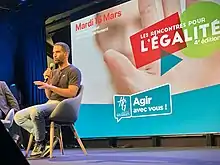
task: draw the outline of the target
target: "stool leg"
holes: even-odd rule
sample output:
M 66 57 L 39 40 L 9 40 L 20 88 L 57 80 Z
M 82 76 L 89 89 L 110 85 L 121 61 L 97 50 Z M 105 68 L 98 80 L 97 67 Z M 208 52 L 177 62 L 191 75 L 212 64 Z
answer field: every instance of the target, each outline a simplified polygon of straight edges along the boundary
M 61 155 L 64 155 L 63 140 L 62 135 L 62 130 L 60 125 L 59 130 L 59 137 L 60 135 L 59 139 L 60 149 Z
M 54 157 L 53 156 L 52 153 L 53 155 L 53 147 L 54 133 L 54 122 L 51 122 L 50 127 L 50 158 Z
M 78 135 L 76 130 L 73 124 L 71 126 L 72 132 L 73 130 L 74 135 L 76 138 L 84 154 L 87 155 L 87 152 L 79 136 Z
M 28 157 L 29 151 L 31 147 L 33 140 L 33 134 L 30 134 L 28 145 L 26 150 L 25 157 Z

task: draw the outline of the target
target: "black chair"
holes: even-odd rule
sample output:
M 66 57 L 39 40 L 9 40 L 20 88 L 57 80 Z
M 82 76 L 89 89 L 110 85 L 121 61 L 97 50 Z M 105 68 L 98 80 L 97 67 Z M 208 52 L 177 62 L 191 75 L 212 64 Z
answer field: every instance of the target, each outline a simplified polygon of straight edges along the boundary
M 62 132 L 62 126 L 69 126 L 73 132 L 84 154 L 87 155 L 87 152 L 74 126 L 74 124 L 78 118 L 81 102 L 84 88 L 85 87 L 81 85 L 77 96 L 73 98 L 66 99 L 59 103 L 55 109 L 49 117 L 50 129 L 50 158 L 54 157 L 53 156 L 53 150 L 54 146 L 53 145 L 54 139 L 54 135 L 55 127 L 58 129 L 59 133 L 59 138 L 58 136 L 59 141 L 61 154 L 64 155 L 63 143 Z M 28 146 L 26 152 L 26 157 L 27 157 L 31 146 L 33 141 L 33 136 L 31 133 L 29 140 Z

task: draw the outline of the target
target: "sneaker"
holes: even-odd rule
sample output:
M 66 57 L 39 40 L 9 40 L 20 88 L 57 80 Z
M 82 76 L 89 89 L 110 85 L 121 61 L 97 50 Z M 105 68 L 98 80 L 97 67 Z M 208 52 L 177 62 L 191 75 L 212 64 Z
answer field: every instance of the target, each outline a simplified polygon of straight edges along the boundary
M 41 153 L 41 157 L 48 157 L 50 153 L 50 146 L 49 142 L 48 142 L 42 154 Z M 53 145 L 53 149 L 54 149 L 59 140 L 59 138 L 55 136 L 54 139 Z
M 45 149 L 45 147 L 44 143 L 42 143 L 36 142 L 34 146 L 34 149 L 33 149 L 31 154 L 30 157 L 40 157 Z

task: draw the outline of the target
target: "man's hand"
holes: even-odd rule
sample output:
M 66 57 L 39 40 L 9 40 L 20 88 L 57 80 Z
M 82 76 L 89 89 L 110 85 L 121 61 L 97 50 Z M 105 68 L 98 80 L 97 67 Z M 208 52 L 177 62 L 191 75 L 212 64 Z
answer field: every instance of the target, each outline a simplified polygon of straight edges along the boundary
M 50 85 L 41 81 L 34 81 L 34 84 L 38 86 L 38 89 L 51 89 L 52 87 L 52 85 Z
M 44 79 L 51 79 L 52 77 L 52 70 L 50 68 L 46 68 L 48 69 L 43 73 Z
M 161 81 L 160 76 L 156 76 L 153 74 L 148 73 L 142 70 L 139 70 L 135 68 L 135 67 L 127 57 L 118 52 L 114 50 L 109 50 L 105 52 L 104 57 L 105 62 L 111 73 L 113 80 L 114 85 L 118 94 L 131 94 L 145 90 L 154 86 L 160 85 L 158 84 L 162 82 Z M 157 60 L 153 66 L 158 64 Z
M 77 95 L 78 89 L 78 87 L 74 85 L 69 85 L 68 88 L 61 88 L 51 85 L 47 83 L 45 83 L 41 81 L 34 81 L 34 84 L 38 86 L 38 89 L 45 89 L 47 97 L 48 99 L 50 96 L 51 92 L 47 92 L 47 91 L 51 91 L 59 95 L 64 97 L 71 98 Z

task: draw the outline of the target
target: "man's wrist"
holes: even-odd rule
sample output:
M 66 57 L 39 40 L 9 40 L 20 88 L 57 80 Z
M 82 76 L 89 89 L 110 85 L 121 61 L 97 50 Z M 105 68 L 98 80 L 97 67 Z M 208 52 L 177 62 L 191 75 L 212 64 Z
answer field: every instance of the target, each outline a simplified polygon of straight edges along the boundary
M 54 90 L 56 87 L 52 85 L 51 86 L 50 84 L 48 89 L 52 91 L 54 91 Z

